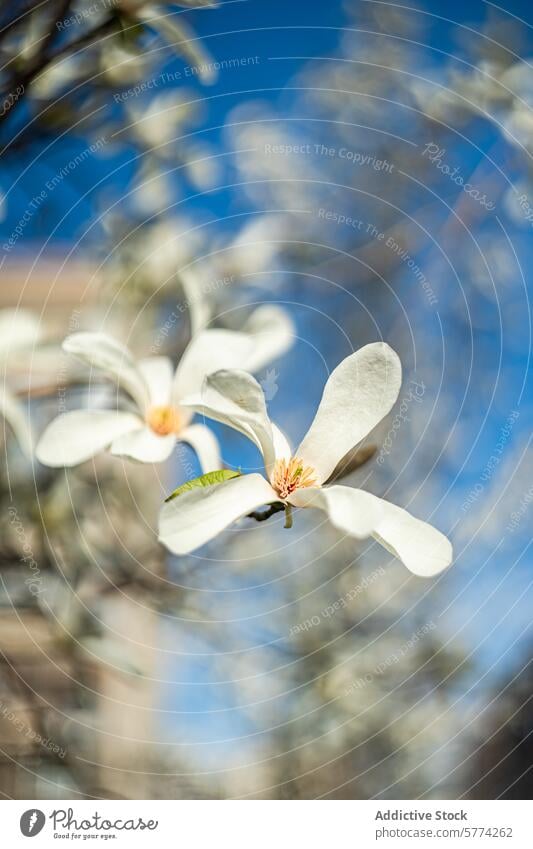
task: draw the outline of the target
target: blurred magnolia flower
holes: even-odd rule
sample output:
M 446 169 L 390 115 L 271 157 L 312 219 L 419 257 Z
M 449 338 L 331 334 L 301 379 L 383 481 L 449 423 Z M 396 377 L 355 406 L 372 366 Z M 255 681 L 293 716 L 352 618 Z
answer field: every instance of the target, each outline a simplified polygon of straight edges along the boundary
M 112 42 L 100 53 L 99 60 L 100 66 L 107 80 L 113 85 L 127 85 L 147 78 L 152 61 L 152 57 L 141 51 L 133 45 L 131 47 L 118 42 Z
M 88 73 L 91 65 L 85 56 L 71 56 L 67 55 L 48 65 L 34 81 L 31 88 L 31 93 L 34 98 L 41 100 L 56 99 L 63 92 L 74 86 L 74 82 L 84 73 Z
M 314 149 L 309 136 L 287 128 L 284 123 L 279 121 L 273 112 L 265 108 L 262 103 L 253 102 L 235 107 L 228 117 L 226 133 L 228 142 L 238 153 L 234 162 L 242 179 L 242 188 L 253 201 L 274 201 L 279 209 L 288 211 L 306 209 L 316 198 L 317 192 L 315 181 L 320 179 L 320 161 L 314 154 Z
M 144 273 L 155 282 L 154 288 L 167 280 L 173 280 L 179 268 L 190 261 L 196 251 L 201 249 L 202 237 L 188 219 L 176 216 L 168 219 L 158 220 L 150 227 L 143 231 L 143 237 L 138 246 L 139 253 L 142 257 Z
M 351 451 L 388 413 L 397 399 L 401 383 L 401 364 L 395 352 L 383 342 L 366 346 L 343 360 L 332 373 L 327 381 L 319 408 L 310 429 L 294 454 L 284 436 L 268 419 L 264 396 L 257 381 L 243 371 L 218 371 L 207 378 L 201 395 L 183 401 L 193 409 L 234 428 L 250 438 L 262 452 L 267 478 L 259 474 L 248 474 L 205 486 L 199 485 L 168 499 L 160 514 L 160 541 L 175 554 L 188 553 L 214 537 L 234 521 L 267 504 L 284 504 L 289 528 L 291 524 L 291 507 L 314 507 L 324 511 L 334 526 L 350 536 L 361 539 L 372 536 L 416 574 L 422 576 L 436 575 L 451 563 L 452 546 L 445 536 L 431 526 L 413 517 L 404 510 L 367 492 L 342 485 L 326 486 Z
M 209 54 L 203 47 L 199 39 L 183 20 L 183 15 L 171 7 L 177 5 L 189 8 L 214 7 L 218 4 L 199 0 L 190 0 L 190 2 L 167 3 L 147 2 L 143 0 L 115 0 L 115 4 L 125 17 L 146 25 L 157 31 L 178 53 L 193 64 L 201 81 L 208 84 L 214 82 L 216 76 Z
M 104 217 L 103 222 L 108 240 L 118 246 L 115 252 L 111 253 L 105 265 L 101 282 L 122 288 L 125 278 L 129 285 L 150 293 L 161 292 L 167 293 L 166 286 L 174 287 L 177 277 L 181 277 L 182 271 L 203 248 L 203 238 L 200 228 L 194 226 L 190 220 L 184 217 L 176 216 L 165 218 L 159 218 L 141 228 L 135 227 L 125 235 L 123 227 L 127 220 L 118 215 L 109 214 Z M 132 201 L 139 206 L 144 202 L 138 197 L 139 186 L 132 191 Z M 193 285 L 201 287 L 203 280 L 197 279 Z
M 531 113 L 531 108 L 526 105 L 517 102 L 504 115 L 499 124 L 506 139 L 519 148 L 524 148 L 526 152 L 533 150 L 533 117 Z
M 235 284 L 267 285 L 270 291 L 279 286 L 282 279 L 280 275 L 273 275 L 277 268 L 277 256 L 288 226 L 285 217 L 260 215 L 245 225 L 230 243 L 223 241 L 216 242 L 209 252 L 203 251 L 204 255 L 185 266 L 183 259 L 179 271 L 179 281 L 189 304 L 192 329 L 196 332 L 207 324 L 220 303 L 227 295 L 229 285 L 235 297 Z M 187 240 L 180 240 L 181 244 L 189 242 L 189 234 L 199 239 L 198 233 L 189 225 Z
M 40 327 L 37 318 L 27 311 L 11 309 L 0 310 L 0 365 L 2 372 L 2 379 L 0 385 L 0 412 L 12 429 L 22 450 L 29 456 L 32 449 L 32 438 L 30 425 L 21 403 L 10 390 L 6 384 L 10 355 L 15 354 L 19 356 L 24 349 L 32 350 L 41 337 Z
M 502 85 L 516 97 L 525 102 L 529 107 L 533 107 L 533 95 L 531 83 L 531 75 L 532 57 L 528 57 L 526 60 L 521 60 L 511 65 L 505 70 L 500 69 L 500 80 Z
M 159 150 L 177 139 L 194 116 L 195 108 L 187 99 L 186 95 L 173 89 L 151 98 L 149 102 L 144 99 L 140 102 L 127 102 L 125 107 L 132 125 L 128 128 L 144 146 L 150 150 L 157 149 L 157 154 L 174 153 L 174 151 Z
M 135 184 L 131 194 L 132 203 L 135 208 L 147 216 L 156 214 L 170 207 L 176 195 L 168 175 L 154 168 L 152 162 L 144 162 L 141 167 L 136 177 Z
M 261 282 L 261 276 L 263 272 L 271 272 L 276 262 L 280 247 L 286 238 L 289 227 L 287 217 L 279 214 L 263 214 L 259 216 L 254 216 L 244 226 L 230 244 L 216 255 L 215 260 L 218 274 L 234 275 L 239 278 L 259 276 L 256 281 L 252 279 L 246 282 Z M 273 286 L 271 274 L 268 275 L 268 287 Z
M 108 447 L 114 455 L 128 456 L 141 462 L 162 462 L 168 458 L 178 441 L 187 443 L 195 450 L 204 473 L 220 467 L 220 459 L 217 440 L 204 424 L 190 424 L 194 414 L 192 410 L 181 407 L 181 399 L 200 391 L 205 376 L 220 366 L 231 367 L 245 363 L 251 371 L 255 371 L 290 347 L 293 334 L 292 324 L 282 309 L 265 305 L 255 311 L 243 331 L 208 329 L 195 336 L 187 347 L 175 372 L 169 357 L 155 356 L 136 361 L 130 351 L 112 338 L 102 333 L 76 333 L 66 338 L 63 348 L 89 365 L 108 374 L 130 395 L 137 407 L 136 413 L 119 410 L 78 410 L 61 414 L 46 429 L 38 443 L 36 454 L 42 464 L 55 467 L 78 465 Z
M 185 168 L 188 177 L 192 184 L 200 190 L 205 190 L 213 188 L 220 176 L 220 167 L 219 162 L 213 148 L 206 144 L 197 144 L 190 147 L 187 153 L 187 157 L 185 163 Z

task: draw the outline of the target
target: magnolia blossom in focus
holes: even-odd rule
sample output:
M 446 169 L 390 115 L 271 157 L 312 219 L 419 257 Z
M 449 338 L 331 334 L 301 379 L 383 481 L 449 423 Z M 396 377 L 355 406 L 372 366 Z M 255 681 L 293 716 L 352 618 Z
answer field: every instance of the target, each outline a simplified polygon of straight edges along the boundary
M 406 565 L 413 573 L 423 576 L 436 575 L 452 562 L 452 546 L 444 535 L 399 507 L 364 491 L 342 485 L 326 485 L 352 450 L 388 413 L 397 399 L 401 383 L 401 364 L 395 352 L 385 343 L 374 343 L 364 347 L 341 362 L 328 378 L 315 419 L 299 447 L 293 452 L 284 436 L 268 419 L 264 396 L 257 381 L 243 371 L 222 370 L 207 377 L 201 394 L 185 401 L 191 408 L 240 431 L 254 442 L 263 455 L 266 474 L 245 474 L 215 485 L 197 487 L 178 495 L 163 506 L 160 518 L 160 540 L 174 553 L 183 554 L 193 550 L 214 537 L 232 523 L 263 505 L 282 503 L 290 519 L 291 507 L 317 508 L 325 512 L 332 524 L 348 535 L 361 539 L 372 536 Z
M 181 405 L 181 399 L 199 391 L 207 374 L 221 367 L 229 368 L 244 364 L 252 371 L 259 369 L 286 350 L 292 342 L 293 326 L 283 309 L 271 305 L 264 305 L 253 312 L 243 330 L 207 329 L 196 335 L 186 349 L 175 371 L 169 358 L 157 356 L 136 360 L 127 348 L 103 333 L 82 332 L 71 335 L 63 343 L 64 350 L 114 379 L 132 398 L 136 408 L 135 412 L 118 409 L 85 409 L 64 413 L 51 422 L 38 442 L 36 454 L 41 463 L 56 467 L 78 465 L 108 447 L 114 455 L 127 456 L 141 462 L 161 462 L 168 459 L 178 440 L 188 443 L 196 452 L 204 472 L 219 468 L 220 460 L 217 439 L 205 425 L 191 423 L 195 411 Z

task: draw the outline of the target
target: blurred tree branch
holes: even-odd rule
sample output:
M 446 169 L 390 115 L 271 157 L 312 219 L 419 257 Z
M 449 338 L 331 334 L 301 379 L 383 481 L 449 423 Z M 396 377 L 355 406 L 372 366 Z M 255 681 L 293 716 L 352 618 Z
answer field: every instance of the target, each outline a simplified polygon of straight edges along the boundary
M 16 14 L 8 19 L 7 23 L 0 22 L 0 43 L 10 31 L 22 22 L 26 16 L 52 2 L 52 0 L 41 0 L 40 3 L 31 2 L 27 4 L 21 9 L 17 10 Z
M 4 122 L 18 105 L 22 103 L 29 87 L 39 74 L 54 62 L 88 46 L 119 27 L 119 21 L 117 15 L 112 13 L 93 29 L 66 43 L 54 51 L 48 50 L 53 44 L 58 31 L 57 23 L 65 17 L 71 4 L 72 0 L 62 0 L 41 47 L 36 56 L 26 69 L 12 77 L 7 91 L 3 92 L 4 108 L 0 116 L 0 123 Z M 15 95 L 19 91 L 21 92 L 19 96 Z

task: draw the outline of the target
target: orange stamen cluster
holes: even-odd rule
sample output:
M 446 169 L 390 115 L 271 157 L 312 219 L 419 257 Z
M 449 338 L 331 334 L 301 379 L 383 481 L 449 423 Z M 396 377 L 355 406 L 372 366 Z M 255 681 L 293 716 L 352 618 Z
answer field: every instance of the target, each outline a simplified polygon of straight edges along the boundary
M 183 418 L 180 412 L 177 408 L 170 406 L 155 406 L 150 408 L 147 415 L 147 422 L 150 428 L 157 434 L 161 436 L 165 436 L 171 434 L 177 434 L 181 429 L 183 425 Z
M 292 458 L 289 460 L 281 459 L 276 461 L 272 474 L 271 481 L 272 485 L 282 500 L 286 498 L 297 489 L 312 486 L 316 484 L 315 470 L 311 467 L 305 467 L 300 459 L 296 458 Z

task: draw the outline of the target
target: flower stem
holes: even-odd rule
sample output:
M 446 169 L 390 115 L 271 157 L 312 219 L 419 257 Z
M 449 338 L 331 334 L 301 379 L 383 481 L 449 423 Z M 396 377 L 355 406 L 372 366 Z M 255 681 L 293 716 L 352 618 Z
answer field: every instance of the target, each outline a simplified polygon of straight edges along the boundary
M 292 508 L 290 504 L 286 504 L 285 507 L 285 524 L 283 528 L 288 529 L 292 528 L 293 523 L 292 520 Z
M 268 519 L 273 515 L 284 510 L 286 506 L 279 502 L 275 502 L 270 505 L 269 509 L 263 512 L 258 511 L 254 511 L 248 514 L 248 518 L 252 518 L 258 521 L 264 521 Z

